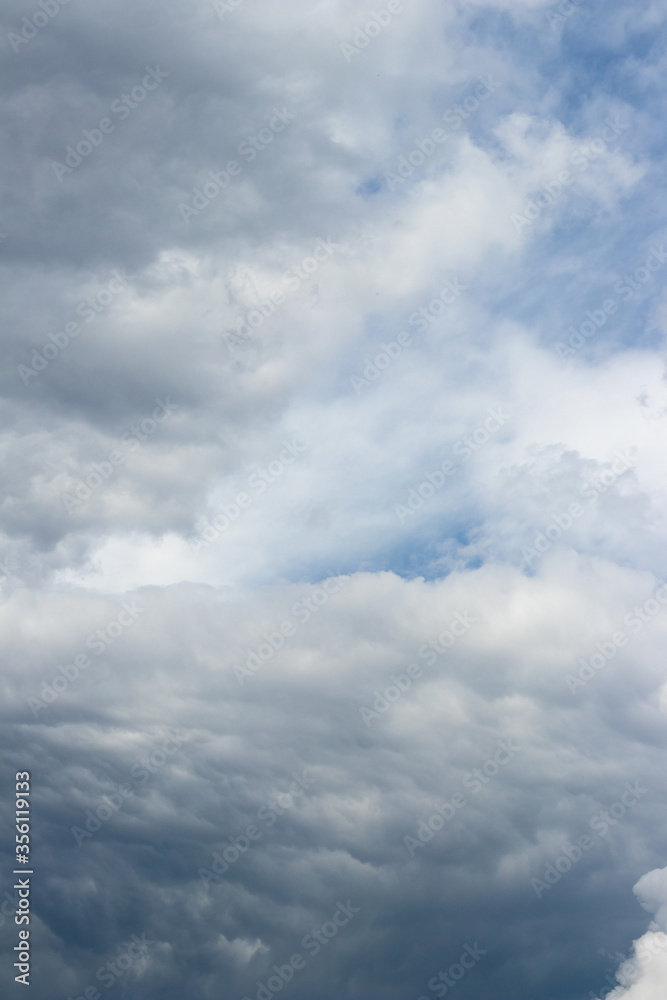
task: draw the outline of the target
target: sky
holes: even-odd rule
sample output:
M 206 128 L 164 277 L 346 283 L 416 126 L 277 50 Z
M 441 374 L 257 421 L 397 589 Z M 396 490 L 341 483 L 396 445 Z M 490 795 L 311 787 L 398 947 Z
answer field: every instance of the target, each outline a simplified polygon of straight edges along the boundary
M 0 932 L 3 996 L 44 1000 L 296 1000 L 663 1000 L 667 966 L 666 714 L 667 559 L 665 338 L 667 333 L 666 6 L 654 0 L 393 0 L 373 8 L 341 0 L 147 2 L 6 0 L 1 14 L 0 445 L 0 578 L 2 801 Z

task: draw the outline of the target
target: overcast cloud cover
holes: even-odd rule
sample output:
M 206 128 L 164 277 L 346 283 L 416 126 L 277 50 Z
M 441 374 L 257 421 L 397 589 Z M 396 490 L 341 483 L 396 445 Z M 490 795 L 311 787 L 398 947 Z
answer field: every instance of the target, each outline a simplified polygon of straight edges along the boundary
M 0 271 L 2 286 L 0 599 L 3 743 L 0 936 L 3 995 L 41 1000 L 425 1000 L 590 1000 L 664 1000 L 667 965 L 666 713 L 667 555 L 665 362 L 667 250 L 665 95 L 667 8 L 658 0 L 404 0 L 364 7 L 349 0 L 164 0 L 160 3 L 6 0 L 2 12 Z M 30 986 L 16 981 L 15 772 L 31 773 Z

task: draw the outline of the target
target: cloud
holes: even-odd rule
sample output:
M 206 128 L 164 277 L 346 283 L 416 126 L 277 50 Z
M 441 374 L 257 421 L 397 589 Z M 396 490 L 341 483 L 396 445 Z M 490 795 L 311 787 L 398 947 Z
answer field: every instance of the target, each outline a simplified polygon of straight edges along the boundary
M 642 877 L 632 889 L 644 909 L 654 914 L 655 918 L 650 925 L 649 931 L 633 942 L 632 956 L 621 963 L 615 976 L 621 984 L 606 995 L 607 1000 L 656 1000 L 661 993 L 667 972 L 667 896 L 667 868 L 653 870 Z
M 17 772 L 31 772 L 32 991 L 37 1000 L 119 991 L 128 997 L 269 1000 L 288 987 L 295 999 L 446 996 L 466 968 L 460 995 L 565 1000 L 591 993 L 622 963 L 619 996 L 648 997 L 664 960 L 644 947 L 662 933 L 664 678 L 665 491 L 664 150 L 654 122 L 663 120 L 664 10 L 536 2 L 404 3 L 365 8 L 343 0 L 265 7 L 252 0 L 152 6 L 11 3 L 1 14 L 6 49 L 0 119 L 5 144 L 0 205 L 1 357 L 0 625 L 3 635 L 3 775 L 11 792 Z M 15 941 L 11 837 L 16 817 L 7 805 L 0 929 L 10 954 Z M 632 884 L 657 921 L 648 930 L 630 895 Z
M 472 994 L 535 975 L 501 913 L 530 915 L 535 949 L 560 927 L 571 891 L 590 920 L 603 891 L 622 898 L 624 880 L 657 856 L 662 765 L 652 757 L 651 735 L 661 723 L 649 693 L 659 679 L 664 623 L 657 617 L 596 680 L 595 698 L 573 697 L 564 680 L 581 656 L 654 586 L 640 574 L 593 560 L 547 555 L 535 577 L 494 565 L 429 583 L 375 572 L 312 585 L 284 584 L 242 594 L 191 585 L 142 589 L 132 600 L 143 611 L 116 638 L 120 600 L 75 592 L 35 597 L 17 593 L 4 605 L 3 628 L 14 663 L 4 710 L 10 738 L 24 734 L 21 765 L 40 775 L 33 808 L 43 819 L 38 843 L 55 845 L 62 867 L 45 875 L 50 903 L 37 914 L 39 949 L 61 953 L 58 991 L 95 980 L 96 971 L 132 933 L 152 940 L 149 962 L 126 971 L 133 990 L 178 992 L 187 977 L 194 995 L 209 996 L 211 983 L 226 978 L 241 997 L 297 952 L 306 933 L 329 919 L 339 900 L 360 908 L 351 940 L 342 935 L 293 981 L 297 996 L 317 988 L 323 975 L 358 978 L 361 988 L 371 988 L 370 972 L 353 972 L 361 952 L 376 966 L 390 938 L 412 957 L 407 968 L 383 960 L 382 989 L 413 989 L 454 962 L 466 941 L 488 950 L 490 964 L 469 980 Z M 530 886 L 567 845 L 587 833 L 596 837 L 593 851 L 537 901 Z M 422 671 L 410 688 L 367 726 L 362 713 L 414 662 Z M 648 794 L 601 835 L 590 824 L 638 779 Z M 80 653 L 91 661 L 54 701 L 48 691 Z M 221 880 L 209 876 L 225 850 L 230 867 Z M 472 623 L 451 646 L 450 626 L 463 619 Z M 421 825 L 435 814 L 447 818 L 429 837 Z M 462 808 L 433 812 L 458 794 Z M 239 681 L 238 665 L 263 663 Z M 497 957 L 514 950 L 512 973 Z M 504 743 L 517 752 L 493 764 Z M 251 825 L 262 834 L 242 851 Z M 177 747 L 164 741 L 171 731 L 183 734 Z M 295 775 L 308 785 L 295 797 Z M 420 841 L 411 857 L 405 837 Z

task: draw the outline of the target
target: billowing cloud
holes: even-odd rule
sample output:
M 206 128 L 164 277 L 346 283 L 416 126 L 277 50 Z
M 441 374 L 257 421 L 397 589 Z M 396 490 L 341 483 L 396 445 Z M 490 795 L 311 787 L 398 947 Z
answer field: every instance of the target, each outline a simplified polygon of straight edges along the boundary
M 667 908 L 667 869 L 663 868 L 649 872 L 638 881 L 633 890 L 644 909 L 655 915 L 649 930 L 633 944 L 631 957 L 623 961 L 615 975 L 621 985 L 606 994 L 608 1000 L 658 1000 L 662 993 L 667 972 Z

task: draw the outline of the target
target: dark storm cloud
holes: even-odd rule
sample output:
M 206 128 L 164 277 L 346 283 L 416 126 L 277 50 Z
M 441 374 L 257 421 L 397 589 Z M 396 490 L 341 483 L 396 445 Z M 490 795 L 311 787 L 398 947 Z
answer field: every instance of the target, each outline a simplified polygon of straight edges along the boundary
M 256 995 L 257 985 L 297 953 L 308 959 L 291 986 L 295 996 L 327 995 L 329 980 L 348 995 L 424 993 L 429 979 L 455 963 L 466 943 L 485 950 L 484 962 L 465 976 L 467 996 L 524 995 L 550 975 L 563 990 L 571 973 L 560 968 L 553 938 L 566 937 L 573 967 L 594 968 L 591 926 L 607 941 L 642 932 L 642 918 L 606 921 L 603 914 L 627 894 L 629 885 L 658 861 L 663 784 L 651 737 L 642 737 L 631 722 L 640 705 L 578 701 L 563 685 L 563 668 L 537 623 L 519 648 L 511 619 L 521 606 L 529 621 L 540 613 L 541 591 L 573 571 L 554 565 L 540 584 L 506 574 L 506 597 L 499 599 L 499 570 L 435 585 L 405 584 L 391 575 L 338 580 L 325 604 L 320 588 L 280 588 L 258 599 L 220 598 L 211 590 L 142 591 L 126 605 L 89 597 L 85 611 L 76 595 L 41 598 L 32 612 L 42 631 L 35 662 L 26 661 L 20 643 L 25 599 L 17 595 L 4 612 L 17 663 L 6 715 L 23 764 L 40 775 L 34 803 L 44 875 L 38 898 L 38 947 L 59 940 L 58 993 L 82 989 L 133 933 L 152 941 L 146 962 L 127 969 L 128 989 L 173 997 L 183 988 L 201 997 Z M 301 942 L 347 901 L 360 912 L 315 955 Z M 258 648 L 265 664 L 246 678 L 233 670 Z M 448 649 L 457 613 L 477 619 Z M 420 677 L 396 699 L 391 683 L 404 687 L 409 663 L 420 665 Z M 642 793 L 614 821 L 627 782 Z M 583 628 L 596 611 L 582 578 L 578 600 L 585 603 Z M 588 834 L 594 846 L 577 860 L 575 844 Z M 543 883 L 548 864 L 566 872 L 553 884 Z M 91 660 L 75 677 L 70 666 L 79 653 Z M 562 622 L 572 621 L 564 591 L 558 611 Z M 366 722 L 359 709 L 375 703 L 378 716 Z M 280 623 L 290 620 L 294 631 L 280 643 Z M 659 643 L 661 625 L 644 640 Z M 573 649 L 586 640 L 571 634 Z

